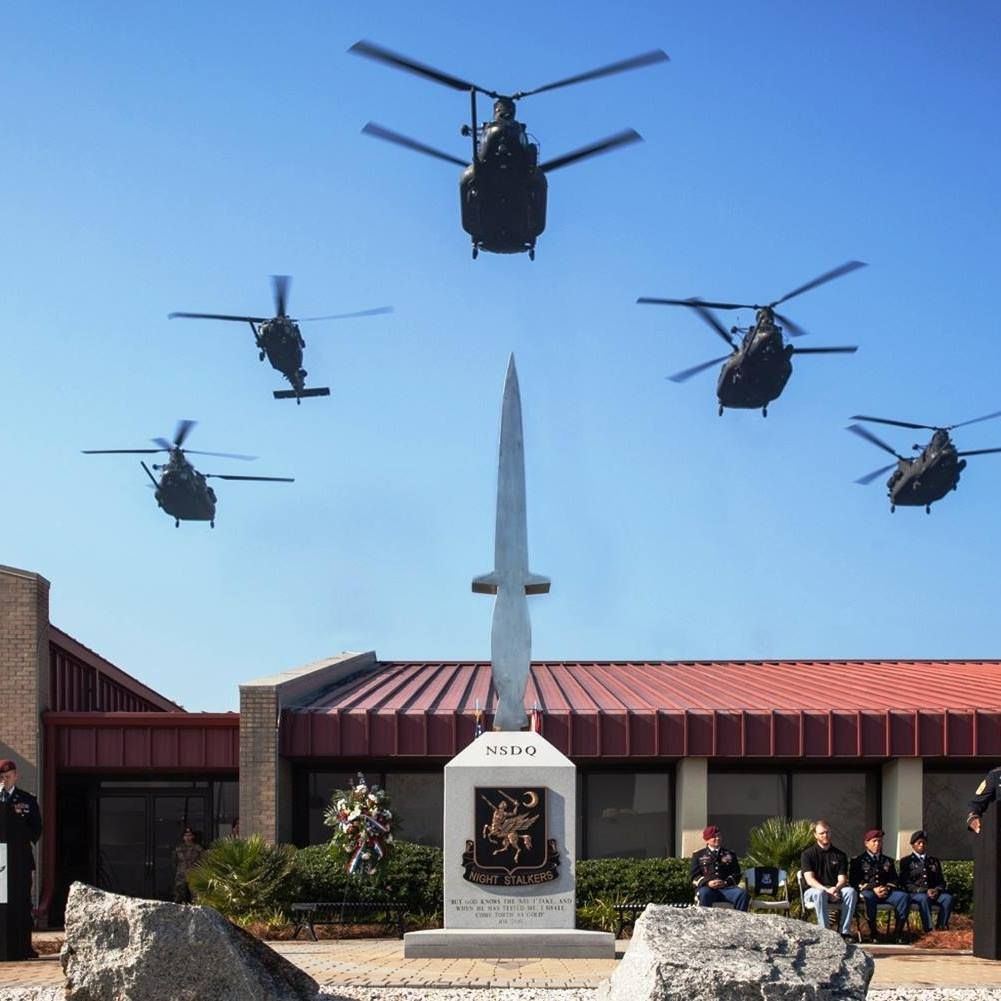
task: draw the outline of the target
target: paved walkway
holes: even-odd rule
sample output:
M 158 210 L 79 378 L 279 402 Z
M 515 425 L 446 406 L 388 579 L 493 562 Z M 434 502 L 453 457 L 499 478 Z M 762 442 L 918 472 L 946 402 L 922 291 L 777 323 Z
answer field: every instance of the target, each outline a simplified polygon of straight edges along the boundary
M 617 960 L 494 959 L 490 960 L 403 959 L 401 940 L 368 940 L 273 942 L 275 949 L 315 978 L 321 985 L 363 987 L 416 987 L 594 988 L 614 970 Z M 967 954 L 886 954 L 875 948 L 876 970 L 872 988 L 907 986 L 1001 986 L 1001 964 L 979 959 Z M 56 955 L 22 963 L 0 963 L 0 988 L 61 986 L 64 978 Z M 619 958 L 628 945 L 628 941 L 618 943 Z

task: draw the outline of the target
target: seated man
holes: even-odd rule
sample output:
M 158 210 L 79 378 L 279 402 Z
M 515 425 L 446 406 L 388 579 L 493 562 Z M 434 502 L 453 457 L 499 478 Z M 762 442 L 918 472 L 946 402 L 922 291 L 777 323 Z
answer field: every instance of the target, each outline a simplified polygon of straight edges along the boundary
M 852 937 L 849 930 L 858 900 L 857 891 L 849 884 L 847 855 L 832 844 L 830 826 L 826 820 L 821 819 L 814 822 L 813 833 L 815 844 L 804 851 L 801 857 L 801 869 L 806 888 L 803 894 L 803 906 L 816 910 L 818 925 L 825 928 L 828 924 L 828 908 L 832 903 L 841 907 L 840 932 L 845 939 L 850 941 Z
M 883 854 L 881 850 L 885 831 L 873 829 L 865 832 L 864 841 L 866 851 L 850 860 L 849 881 L 859 890 L 865 907 L 872 940 L 876 940 L 875 923 L 878 903 L 886 903 L 894 907 L 897 917 L 897 933 L 899 938 L 905 928 L 910 902 L 908 894 L 899 889 L 897 872 L 892 858 Z
M 701 833 L 707 846 L 692 856 L 690 877 L 697 892 L 699 906 L 709 907 L 718 902 L 730 902 L 737 910 L 748 911 L 749 896 L 745 890 L 739 887 L 741 876 L 739 861 L 733 852 L 721 847 L 721 831 L 716 825 L 709 825 Z
M 913 833 L 910 839 L 912 854 L 900 859 L 899 868 L 900 880 L 912 903 L 917 905 L 921 918 L 923 930 L 928 933 L 932 929 L 931 910 L 933 904 L 939 904 L 937 930 L 947 930 L 954 899 L 947 891 L 941 864 L 937 858 L 926 854 L 927 834 L 923 829 Z

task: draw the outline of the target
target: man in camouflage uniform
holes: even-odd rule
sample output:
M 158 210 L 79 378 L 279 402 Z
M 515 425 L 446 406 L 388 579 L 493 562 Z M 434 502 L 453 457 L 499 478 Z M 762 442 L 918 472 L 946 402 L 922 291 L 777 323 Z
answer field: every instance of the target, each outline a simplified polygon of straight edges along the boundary
M 174 901 L 178 903 L 191 903 L 192 899 L 187 880 L 188 873 L 197 863 L 204 850 L 202 846 L 198 844 L 194 831 L 189 827 L 185 827 L 182 837 L 182 843 L 174 849 L 175 872 L 174 893 Z

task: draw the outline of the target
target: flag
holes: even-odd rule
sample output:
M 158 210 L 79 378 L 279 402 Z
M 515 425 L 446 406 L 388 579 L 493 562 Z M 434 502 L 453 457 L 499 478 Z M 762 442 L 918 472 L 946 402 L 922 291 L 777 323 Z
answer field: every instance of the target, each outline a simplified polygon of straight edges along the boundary
M 474 715 L 475 724 L 474 729 L 474 740 L 483 734 L 483 714 L 477 699 Z
M 530 731 L 536 733 L 542 734 L 542 710 L 537 701 L 530 712 Z

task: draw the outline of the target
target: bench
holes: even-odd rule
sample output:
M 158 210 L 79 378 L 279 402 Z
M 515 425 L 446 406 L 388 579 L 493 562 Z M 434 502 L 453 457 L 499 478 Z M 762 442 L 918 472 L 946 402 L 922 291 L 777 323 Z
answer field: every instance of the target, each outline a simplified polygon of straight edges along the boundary
M 627 926 L 633 926 L 638 917 L 647 907 L 649 903 L 615 903 L 613 906 L 618 916 L 618 923 L 615 935 L 616 940 L 621 939 L 623 932 Z M 658 906 L 668 906 L 681 909 L 687 909 L 693 905 L 685 903 L 674 903 Z
M 365 917 L 382 918 L 382 923 L 396 927 L 398 938 L 404 938 L 404 919 L 408 908 L 406 904 L 400 903 L 365 901 L 320 901 L 318 902 L 298 902 L 291 905 L 294 924 L 293 939 L 297 938 L 300 931 L 303 927 L 307 929 L 312 940 L 317 941 L 315 926 L 330 924 L 353 924 L 362 923 Z

